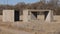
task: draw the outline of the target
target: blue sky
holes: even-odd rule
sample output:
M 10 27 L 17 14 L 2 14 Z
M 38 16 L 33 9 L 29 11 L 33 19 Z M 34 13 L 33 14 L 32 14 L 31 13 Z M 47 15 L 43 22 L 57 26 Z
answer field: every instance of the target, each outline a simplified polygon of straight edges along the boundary
M 8 3 L 7 0 L 0 0 L 0 4 L 7 4 L 7 3 L 11 5 L 14 5 L 19 2 L 31 3 L 38 2 L 40 0 L 8 0 Z
M 8 0 L 8 3 L 7 0 L 0 0 L 0 4 L 7 4 L 7 3 L 11 5 L 14 5 L 18 3 L 19 2 L 31 3 L 34 3 L 39 1 L 41 0 Z

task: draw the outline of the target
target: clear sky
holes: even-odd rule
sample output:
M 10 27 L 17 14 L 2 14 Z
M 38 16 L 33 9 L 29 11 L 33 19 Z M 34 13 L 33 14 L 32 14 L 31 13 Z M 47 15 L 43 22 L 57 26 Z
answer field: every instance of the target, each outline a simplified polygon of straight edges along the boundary
M 14 5 L 18 3 L 19 2 L 31 3 L 34 3 L 39 1 L 41 0 L 0 0 L 0 4 L 7 4 Z M 50 0 L 45 0 L 48 1 Z M 7 1 L 8 1 L 8 2 L 7 3 Z
M 0 4 L 7 4 L 7 3 L 11 5 L 14 5 L 19 2 L 31 3 L 38 2 L 40 0 L 8 0 L 8 3 L 7 0 L 0 0 Z

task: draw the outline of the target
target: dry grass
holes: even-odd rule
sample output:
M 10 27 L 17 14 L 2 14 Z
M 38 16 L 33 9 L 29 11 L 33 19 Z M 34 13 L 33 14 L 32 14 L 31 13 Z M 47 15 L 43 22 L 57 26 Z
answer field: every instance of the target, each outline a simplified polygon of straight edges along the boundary
M 2 22 L 1 18 L 2 18 L 0 15 L 0 27 L 2 27 L 10 29 L 23 31 L 30 32 L 32 32 L 36 34 L 60 34 L 60 15 L 57 16 L 54 16 L 54 22 L 48 23 L 46 22 L 34 21 L 28 23 L 24 23 L 20 22 L 11 23 L 5 22 L 7 23 L 3 22 Z M 1 31 L 0 33 L 2 34 L 6 34 L 4 33 L 9 34 L 15 34 L 13 33 L 8 32 L 8 33 L 4 31 Z

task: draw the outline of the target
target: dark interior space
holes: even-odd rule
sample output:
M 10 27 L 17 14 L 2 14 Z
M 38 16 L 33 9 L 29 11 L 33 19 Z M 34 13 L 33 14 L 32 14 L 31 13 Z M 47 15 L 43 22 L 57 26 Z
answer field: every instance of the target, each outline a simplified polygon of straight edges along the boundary
M 17 10 L 15 10 L 14 15 L 14 21 L 19 21 L 19 11 Z
M 45 15 L 44 19 L 45 21 L 47 16 L 49 12 L 50 11 L 45 11 L 44 14 Z
M 32 12 L 32 13 L 37 19 L 37 12 Z

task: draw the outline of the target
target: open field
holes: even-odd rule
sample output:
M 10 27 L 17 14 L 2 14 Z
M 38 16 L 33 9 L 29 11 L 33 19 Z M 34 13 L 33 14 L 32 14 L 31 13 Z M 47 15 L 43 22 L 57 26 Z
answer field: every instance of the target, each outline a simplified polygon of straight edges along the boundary
M 19 22 L 13 22 L 15 23 L 9 22 L 2 22 L 2 16 L 0 16 L 0 34 L 60 34 L 60 15 L 56 15 L 55 17 L 54 15 L 54 21 L 50 23 L 46 22 L 35 21 L 27 22 L 29 23 Z

